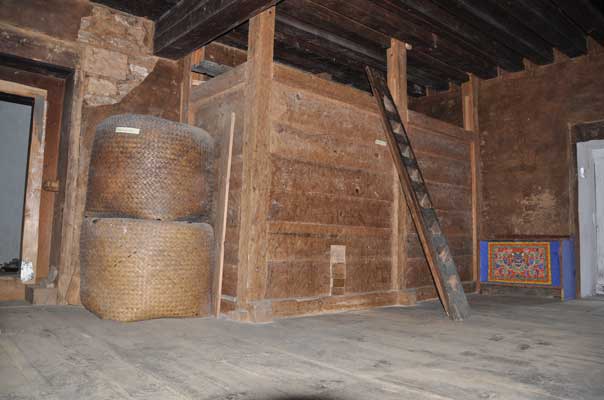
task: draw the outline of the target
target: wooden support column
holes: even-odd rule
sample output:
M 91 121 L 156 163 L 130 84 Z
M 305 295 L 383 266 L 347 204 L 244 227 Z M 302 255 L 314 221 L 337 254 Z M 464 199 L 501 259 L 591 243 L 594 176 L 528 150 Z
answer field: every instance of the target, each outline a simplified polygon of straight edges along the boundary
M 69 140 L 67 146 L 68 157 L 66 169 L 65 184 L 65 198 L 61 232 L 61 244 L 59 260 L 58 293 L 57 304 L 79 304 L 79 238 L 81 219 L 80 215 L 84 214 L 82 197 L 86 190 L 81 181 L 80 170 L 83 161 L 80 156 L 82 149 L 82 137 L 81 133 L 82 123 L 82 111 L 85 87 L 83 72 L 76 71 L 73 80 L 73 88 L 70 95 L 71 100 L 66 104 L 65 114 L 71 116 L 69 123 Z
M 407 82 L 407 53 L 406 44 L 396 39 L 391 39 L 391 46 L 387 51 L 388 85 L 398 109 L 399 109 L 404 122 L 408 122 L 408 105 Z
M 405 280 L 407 233 L 409 217 L 409 211 L 402 193 L 399 179 L 394 160 L 393 161 L 393 205 L 392 228 L 392 289 L 400 292 L 399 304 L 415 304 L 415 296 L 400 289 L 406 289 Z M 396 39 L 391 39 L 391 46 L 387 51 L 387 72 L 388 85 L 394 100 L 404 122 L 408 123 L 407 64 L 407 53 L 406 44 Z
M 271 305 L 264 303 L 267 275 L 268 215 L 271 179 L 270 150 L 270 108 L 272 87 L 275 22 L 275 7 L 272 7 L 250 19 L 248 46 L 247 77 L 245 92 L 245 108 L 243 148 L 243 178 L 241 196 L 241 223 L 239 248 L 240 258 L 237 298 L 238 308 L 247 310 L 249 315 L 241 317 L 257 322 L 269 321 L 272 317 Z
M 478 106 L 479 96 L 479 80 L 475 75 L 470 75 L 470 80 L 462 84 L 462 98 L 464 129 L 474 134 L 474 139 L 471 143 L 472 192 L 472 232 L 473 242 L 472 246 L 473 264 L 473 279 L 476 283 L 476 289 L 479 290 L 480 286 L 480 273 L 479 269 L 480 259 L 479 249 L 480 231 L 480 147 Z

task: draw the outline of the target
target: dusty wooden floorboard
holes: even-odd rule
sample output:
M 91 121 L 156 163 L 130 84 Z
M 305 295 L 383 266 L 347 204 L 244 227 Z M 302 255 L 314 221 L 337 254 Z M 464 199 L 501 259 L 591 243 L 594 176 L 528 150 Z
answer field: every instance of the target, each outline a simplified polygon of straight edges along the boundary
M 604 321 L 604 298 L 558 303 L 531 298 L 471 297 L 473 317 L 462 324 L 447 321 L 436 303 L 424 303 L 415 308 L 392 308 L 283 320 L 264 325 L 251 325 L 211 319 L 161 320 L 124 324 L 100 320 L 79 307 L 35 307 L 24 305 L 0 304 L 0 399 L 281 399 L 340 399 L 344 400 L 387 399 L 437 400 L 442 399 L 507 399 L 556 400 L 601 399 L 604 391 L 604 349 L 601 344 Z

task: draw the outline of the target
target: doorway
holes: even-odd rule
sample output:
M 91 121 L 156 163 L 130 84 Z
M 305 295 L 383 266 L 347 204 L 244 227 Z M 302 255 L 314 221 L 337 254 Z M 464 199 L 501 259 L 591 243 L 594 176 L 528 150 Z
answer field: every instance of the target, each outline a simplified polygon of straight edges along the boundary
M 18 273 L 18 277 L 23 284 L 35 283 L 38 249 L 40 202 L 42 187 L 42 175 L 44 167 L 44 150 L 47 95 L 46 90 L 6 81 L 0 80 L 0 93 L 3 99 L 0 122 L 3 143 L 0 164 L 3 168 L 0 174 L 0 183 L 8 185 L 0 190 L 3 194 L 0 198 L 8 208 L 0 214 L 5 221 L 0 222 L 3 229 L 0 234 L 11 240 L 3 250 L 2 258 L 9 260 L 1 263 L 17 264 L 5 269 L 5 273 Z
M 578 198 L 578 207 L 580 242 L 580 285 L 581 297 L 587 297 L 599 294 L 604 294 L 604 140 L 591 140 L 584 142 L 577 143 Z
M 604 295 L 604 149 L 593 149 L 595 180 L 595 200 L 596 250 L 596 283 L 595 292 L 599 295 Z
M 20 272 L 24 209 L 32 115 L 33 99 L 0 92 L 0 139 L 2 143 L 0 150 L 0 235 L 0 275 L 5 276 L 16 275 Z

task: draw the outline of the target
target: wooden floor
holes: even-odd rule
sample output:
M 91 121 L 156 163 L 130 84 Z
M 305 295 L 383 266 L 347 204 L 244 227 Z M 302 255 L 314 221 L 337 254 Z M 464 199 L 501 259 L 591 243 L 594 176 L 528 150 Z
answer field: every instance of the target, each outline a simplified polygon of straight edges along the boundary
M 423 304 L 415 308 L 392 308 L 315 317 L 282 320 L 266 325 L 250 325 L 211 319 L 161 320 L 125 324 L 99 320 L 82 308 L 6 305 L 0 306 L 0 399 L 281 399 L 332 399 L 355 400 L 378 399 L 515 399 L 604 399 L 604 298 L 574 301 L 564 304 L 534 300 L 494 297 L 472 297 L 473 318 L 465 323 L 454 323 L 444 319 L 437 304 Z

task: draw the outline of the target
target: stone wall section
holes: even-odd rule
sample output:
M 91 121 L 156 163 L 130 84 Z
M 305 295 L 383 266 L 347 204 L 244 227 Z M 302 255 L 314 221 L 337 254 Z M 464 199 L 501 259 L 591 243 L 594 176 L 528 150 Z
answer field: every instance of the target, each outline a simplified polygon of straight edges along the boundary
M 114 104 L 120 101 L 146 78 L 155 66 L 158 58 L 153 56 L 153 23 L 148 20 L 127 15 L 102 6 L 93 6 L 91 15 L 82 18 L 77 40 L 84 46 L 81 69 L 85 74 L 86 86 L 84 99 L 87 105 L 96 106 Z

